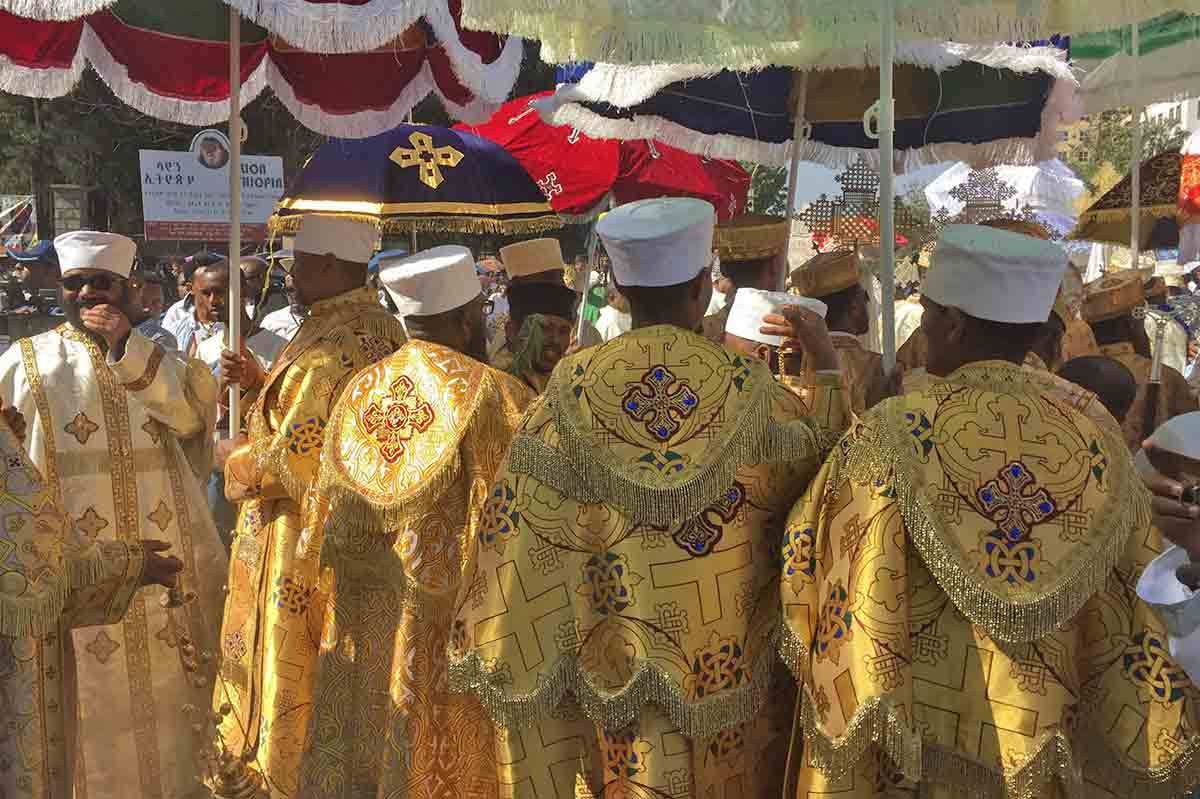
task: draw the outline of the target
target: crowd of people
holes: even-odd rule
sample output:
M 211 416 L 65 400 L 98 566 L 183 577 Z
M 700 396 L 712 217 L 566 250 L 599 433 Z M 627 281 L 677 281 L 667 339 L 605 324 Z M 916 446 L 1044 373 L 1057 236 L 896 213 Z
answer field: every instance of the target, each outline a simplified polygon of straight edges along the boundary
M 1065 250 L 1028 222 L 946 226 L 899 322 L 920 315 L 890 374 L 868 343 L 873 320 L 869 267 L 856 249 L 820 253 L 791 268 L 788 220 L 748 215 L 719 226 L 708 203 L 665 198 L 621 205 L 598 221 L 600 280 L 549 237 L 517 242 L 482 260 L 461 245 L 378 253 L 378 230 L 360 219 L 315 213 L 302 218 L 290 250 L 235 260 L 204 253 L 169 264 L 180 298 L 158 276 L 135 269 L 136 244 L 121 235 L 86 230 L 60 236 L 38 256 L 55 263 L 64 325 L 14 343 L 0 357 L 0 443 L 5 471 L 0 579 L 0 796 L 63 797 L 580 797 L 1184 796 L 1200 782 L 1196 587 L 1200 586 L 1200 464 L 1146 440 L 1200 406 L 1179 369 L 1157 369 L 1140 307 L 1167 302 L 1171 290 L 1130 271 L 1074 288 Z M 241 314 L 242 342 L 231 348 L 224 335 L 232 313 Z M 241 280 L 244 307 L 228 307 L 229 280 Z M 275 267 L 287 273 L 283 292 L 271 291 Z

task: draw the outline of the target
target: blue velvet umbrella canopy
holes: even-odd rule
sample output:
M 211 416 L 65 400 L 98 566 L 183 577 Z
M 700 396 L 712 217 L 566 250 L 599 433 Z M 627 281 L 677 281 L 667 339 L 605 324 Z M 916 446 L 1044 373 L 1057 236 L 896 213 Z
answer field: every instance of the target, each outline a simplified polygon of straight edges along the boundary
M 806 71 L 777 67 L 746 71 L 699 69 L 692 66 L 571 65 L 559 70 L 560 87 L 554 99 L 537 105 L 549 123 L 572 125 L 590 136 L 625 139 L 651 136 L 697 154 L 783 165 L 790 157 L 798 92 L 805 91 L 804 116 L 809 125 L 799 158 L 837 169 L 877 150 L 877 141 L 864 129 L 863 114 L 878 96 L 878 69 L 836 63 Z M 896 130 L 895 147 L 909 169 L 945 160 L 966 160 L 976 165 L 1037 160 L 1035 150 L 1044 143 L 1041 136 L 1056 80 L 1073 81 L 1066 58 L 1066 39 L 1033 44 L 984 47 L 919 42 L 899 48 L 895 71 Z
M 377 223 L 383 233 L 415 230 L 510 235 L 524 235 L 560 228 L 564 223 L 551 209 L 540 189 L 512 156 L 490 141 L 459 131 L 432 126 L 402 125 L 390 131 L 365 139 L 334 139 L 321 146 L 303 168 L 269 220 L 273 233 L 295 231 L 304 213 L 318 212 L 361 217 Z

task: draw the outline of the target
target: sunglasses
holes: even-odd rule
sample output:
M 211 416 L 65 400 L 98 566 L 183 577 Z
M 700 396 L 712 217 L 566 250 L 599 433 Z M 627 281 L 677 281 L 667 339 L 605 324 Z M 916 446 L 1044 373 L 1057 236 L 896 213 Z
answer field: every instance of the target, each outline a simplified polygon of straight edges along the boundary
M 84 287 L 89 285 L 99 291 L 108 291 L 118 284 L 119 278 L 103 273 L 88 275 L 75 275 L 65 276 L 60 279 L 60 284 L 65 290 L 73 292 L 81 291 Z

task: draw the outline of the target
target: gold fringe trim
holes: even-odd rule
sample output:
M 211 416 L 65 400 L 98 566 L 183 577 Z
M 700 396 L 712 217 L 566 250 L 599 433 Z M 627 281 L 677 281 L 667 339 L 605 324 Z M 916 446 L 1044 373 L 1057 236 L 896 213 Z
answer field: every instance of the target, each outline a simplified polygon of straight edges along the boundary
M 1108 208 L 1089 210 L 1080 215 L 1076 227 L 1081 227 L 1086 224 L 1096 222 L 1107 223 L 1128 221 L 1132 216 L 1132 207 Z M 1167 218 L 1174 217 L 1178 212 L 1178 206 L 1174 203 L 1168 204 L 1146 205 L 1140 206 L 1140 215 L 1144 217 L 1149 216 L 1156 218 Z
M 67 598 L 72 592 L 88 588 L 99 582 L 106 574 L 104 555 L 96 545 L 92 544 L 68 557 L 64 558 L 57 583 L 53 584 L 44 577 L 40 580 L 44 590 L 35 595 L 15 597 L 6 595 L 0 596 L 0 636 L 10 638 L 39 637 L 53 632 L 58 626 Z M 139 544 L 136 551 L 141 551 Z
M 415 232 L 438 233 L 458 233 L 478 235 L 524 236 L 559 230 L 567 226 L 567 222 L 555 213 L 521 218 L 508 219 L 473 216 L 442 216 L 432 215 L 405 217 L 381 218 L 377 216 L 351 213 L 336 213 L 327 215 L 351 218 L 372 224 L 383 234 L 394 234 Z M 270 236 L 283 235 L 294 235 L 298 230 L 303 213 L 285 215 L 273 214 L 268 221 L 268 232 Z
M 586 502 L 606 502 L 637 522 L 664 526 L 697 515 L 734 481 L 737 469 L 742 465 L 792 461 L 823 457 L 833 437 L 823 435 L 808 419 L 777 423 L 770 417 L 770 390 L 774 381 L 770 378 L 756 387 L 757 396 L 751 398 L 747 410 L 740 418 L 727 422 L 731 433 L 719 447 L 719 455 L 680 484 L 664 487 L 646 485 L 588 435 L 578 430 L 562 394 L 570 388 L 556 376 L 563 370 L 556 370 L 544 395 L 547 413 L 553 418 L 560 439 L 557 450 L 529 435 L 517 435 L 510 448 L 507 465 L 515 474 L 528 474 L 576 500 Z
M 1093 557 L 1081 559 L 1069 574 L 1061 576 L 1056 587 L 1034 597 L 1007 597 L 994 592 L 981 582 L 977 574 L 963 565 L 962 554 L 927 496 L 919 489 L 921 482 L 906 452 L 902 415 L 906 409 L 900 401 L 891 400 L 868 414 L 867 424 L 883 431 L 880 441 L 858 438 L 849 443 L 845 456 L 845 469 L 859 479 L 891 479 L 896 491 L 898 504 L 911 541 L 943 590 L 969 620 L 999 642 L 1014 644 L 1037 641 L 1071 619 L 1089 598 L 1102 588 L 1116 565 L 1131 534 L 1150 525 L 1150 503 L 1148 493 L 1134 472 L 1131 459 L 1120 457 L 1126 450 L 1123 442 L 1115 439 L 1110 431 L 1097 426 L 1110 457 L 1108 482 L 1115 487 L 1099 515 L 1100 523 L 1091 533 L 1098 542 Z M 990 382 L 986 380 L 958 381 L 969 387 L 1004 393 L 1013 391 L 1013 381 Z
M 1011 768 L 997 768 L 967 754 L 922 740 L 919 732 L 910 727 L 900 706 L 889 696 L 873 696 L 856 710 L 843 736 L 833 738 L 820 729 L 811 697 L 805 689 L 801 691 L 800 723 L 811 762 L 832 782 L 848 777 L 872 751 L 880 751 L 905 778 L 913 783 L 953 785 L 962 799 L 1042 799 L 1052 783 L 1058 782 L 1066 799 L 1084 799 L 1089 794 L 1083 776 L 1085 766 L 1090 782 L 1105 785 L 1110 794 L 1144 799 L 1186 796 L 1200 781 L 1200 738 L 1195 738 L 1167 765 L 1147 770 L 1131 768 L 1124 753 L 1113 751 L 1104 746 L 1102 730 L 1084 728 L 1071 738 L 1059 728 L 1042 733 L 1023 762 Z
M 685 699 L 681 688 L 669 674 L 653 663 L 643 662 L 620 690 L 610 693 L 594 686 L 575 654 L 564 654 L 551 669 L 538 675 L 538 687 L 526 694 L 513 694 L 506 690 L 499 675 L 489 669 L 474 649 L 459 659 L 449 651 L 450 689 L 459 693 L 474 693 L 495 723 L 500 726 L 519 728 L 528 726 L 556 709 L 568 694 L 572 695 L 587 718 L 610 731 L 622 729 L 636 721 L 649 703 L 662 710 L 683 735 L 691 739 L 710 738 L 731 727 L 751 721 L 758 715 L 771 693 L 772 673 L 778 662 L 773 633 L 753 667 L 748 681 L 732 690 L 694 702 Z

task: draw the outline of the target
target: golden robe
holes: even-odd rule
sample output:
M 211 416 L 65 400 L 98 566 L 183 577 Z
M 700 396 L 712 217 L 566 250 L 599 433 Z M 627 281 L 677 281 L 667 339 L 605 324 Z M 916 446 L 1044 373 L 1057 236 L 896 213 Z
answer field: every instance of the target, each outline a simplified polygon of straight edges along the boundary
M 882 356 L 867 349 L 859 342 L 858 338 L 850 334 L 833 332 L 831 339 L 838 356 L 842 373 L 853 413 L 860 414 L 867 409 L 868 395 L 875 384 L 883 379 Z
M 184 563 L 181 582 L 197 599 L 181 608 L 163 607 L 161 588 L 134 595 L 125 614 L 103 614 L 106 624 L 71 630 L 66 656 L 77 659 L 76 703 L 71 707 L 75 750 L 75 796 L 171 799 L 196 795 L 207 741 L 192 728 L 200 720 L 183 708 L 206 708 L 211 691 L 222 585 L 228 570 L 225 552 L 212 521 L 199 473 L 206 476 L 217 403 L 217 384 L 207 368 L 132 332 L 121 361 L 111 362 L 99 341 L 67 324 L 14 344 L 0 358 L 0 395 L 22 412 L 28 425 L 24 447 L 85 543 L 114 542 L 132 546 L 147 538 L 166 540 Z
M 1142 442 L 1154 432 L 1145 428 L 1146 403 L 1152 364 L 1151 360 L 1136 353 L 1132 345 L 1128 343 L 1101 346 L 1100 353 L 1125 365 L 1134 376 L 1138 387 L 1134 402 L 1126 416 L 1123 426 L 1126 442 L 1132 451 L 1140 450 Z M 1185 378 L 1178 372 L 1164 364 L 1161 373 L 1161 381 L 1157 393 L 1154 429 L 1176 416 L 1196 410 L 1200 407 Z
M 0 729 L 5 730 L 0 743 L 0 796 L 57 799 L 72 796 L 76 763 L 77 671 L 71 631 L 94 625 L 115 624 L 121 620 L 142 580 L 143 555 L 140 542 L 103 541 L 96 543 L 81 541 L 59 504 L 51 486 L 42 478 L 7 425 L 0 421 L 0 513 L 6 521 L 0 532 L 0 665 Z
M 448 693 L 446 655 L 462 573 L 463 552 L 476 535 L 493 478 L 533 393 L 512 377 L 458 352 L 416 339 L 354 379 L 335 408 L 327 430 L 320 484 L 322 512 L 327 518 L 321 563 L 331 571 L 334 600 L 314 691 L 314 708 L 300 794 L 308 799 L 395 795 L 416 799 L 453 799 L 498 796 L 492 724 L 476 697 Z
M 1168 654 L 1166 632 L 1135 592 L 1136 579 L 1160 546 L 1150 523 L 1150 503 L 1116 425 L 1091 395 L 1011 363 L 981 361 L 874 408 L 845 437 L 789 517 L 783 542 L 781 600 L 787 617 L 781 647 L 803 695 L 796 723 L 803 736 L 803 761 L 792 796 L 854 799 L 888 796 L 1164 797 L 1181 795 L 1200 775 L 1196 688 Z
M 226 464 L 226 490 L 230 500 L 242 501 L 233 545 L 221 641 L 221 671 L 212 701 L 216 709 L 228 702 L 233 708 L 218 729 L 224 748 L 236 756 L 252 757 L 250 767 L 263 775 L 272 796 L 294 796 L 312 699 L 311 689 L 325 614 L 327 590 L 319 581 L 321 528 L 305 528 L 302 512 L 314 498 L 327 422 L 338 398 L 355 373 L 394 352 L 404 341 L 402 326 L 379 303 L 375 290 L 363 288 L 314 304 L 299 331 L 278 358 L 248 414 L 248 444 L 232 453 Z
M 779 626 L 777 538 L 785 512 L 818 466 L 831 436 L 765 365 L 677 327 L 643 327 L 563 360 L 518 432 L 498 473 L 468 557 L 451 644 L 451 685 L 475 693 L 499 726 L 497 758 L 502 795 L 548 799 L 586 794 L 617 796 L 759 797 L 777 795 L 791 710 L 772 642 Z M 814 402 L 834 430 L 846 423 L 839 375 L 815 377 L 823 389 Z

